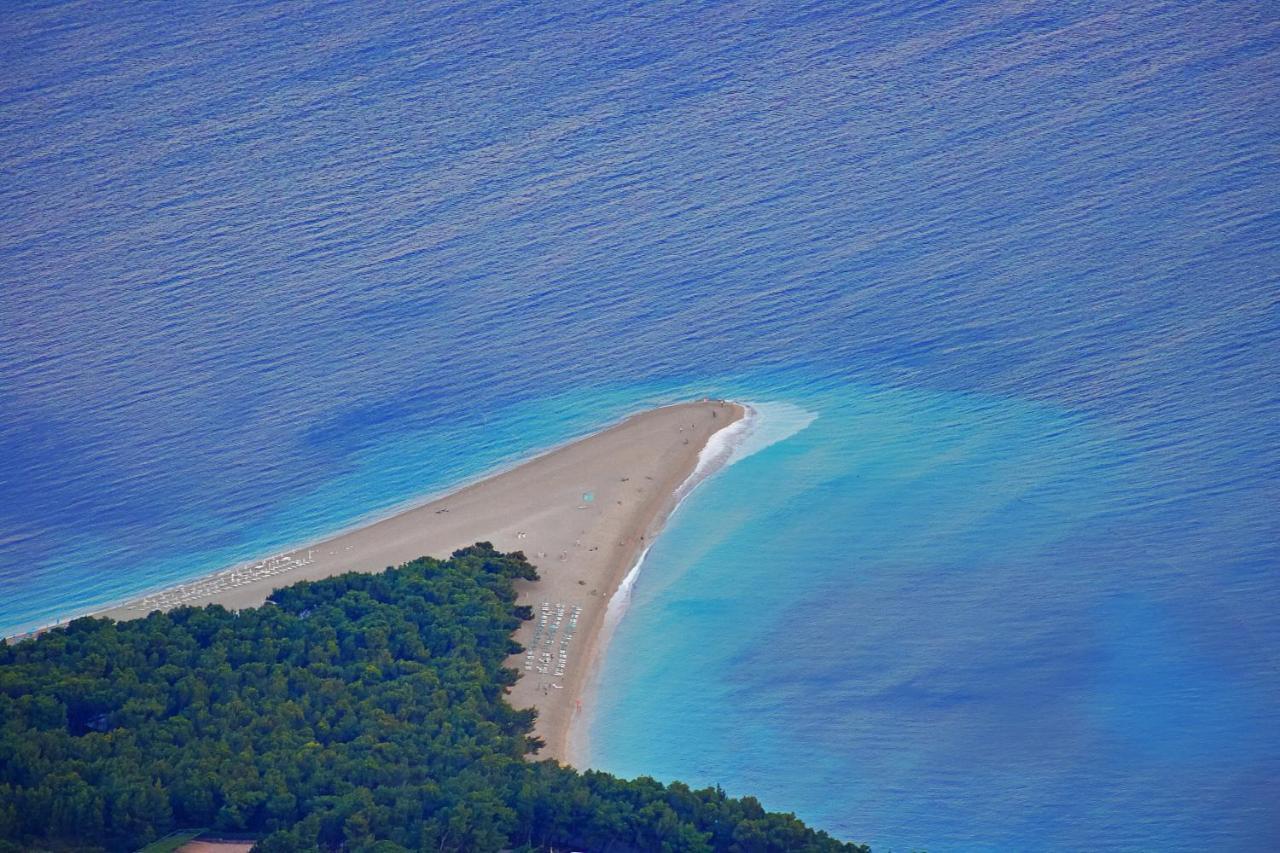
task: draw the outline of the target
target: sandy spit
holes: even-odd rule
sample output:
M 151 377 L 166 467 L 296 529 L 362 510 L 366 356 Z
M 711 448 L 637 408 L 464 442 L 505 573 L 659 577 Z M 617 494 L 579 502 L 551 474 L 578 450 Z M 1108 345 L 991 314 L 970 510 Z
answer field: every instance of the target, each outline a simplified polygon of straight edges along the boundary
M 378 571 L 425 555 L 444 558 L 459 547 L 487 540 L 503 551 L 522 551 L 539 570 L 541 581 L 519 583 L 520 603 L 533 606 L 536 620 L 521 627 L 515 636 L 534 656 L 514 655 L 508 663 L 522 674 L 508 697 L 514 706 L 538 708 L 536 732 L 548 745 L 538 756 L 567 761 L 570 726 L 579 714 L 598 647 L 608 602 L 675 506 L 678 491 L 697 467 L 699 454 L 712 435 L 743 417 L 745 409 L 736 403 L 708 400 L 666 406 L 636 414 L 609 428 L 415 508 L 308 546 L 221 572 L 95 614 L 118 619 L 136 618 L 156 609 L 216 603 L 232 609 L 260 606 L 273 590 L 302 580 L 315 580 L 348 571 Z

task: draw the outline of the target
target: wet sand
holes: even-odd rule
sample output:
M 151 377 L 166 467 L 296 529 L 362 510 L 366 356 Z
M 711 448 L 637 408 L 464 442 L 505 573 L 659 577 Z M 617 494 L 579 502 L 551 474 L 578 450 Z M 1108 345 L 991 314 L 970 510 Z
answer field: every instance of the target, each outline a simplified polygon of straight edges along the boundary
M 136 618 L 156 609 L 215 603 L 234 609 L 262 605 L 271 591 L 298 581 L 319 579 L 348 571 L 378 571 L 425 555 L 441 557 L 476 541 L 489 541 L 502 551 L 522 551 L 539 570 L 539 582 L 519 582 L 520 603 L 534 607 L 535 620 L 522 626 L 515 637 L 532 652 L 513 656 L 508 663 L 522 674 L 508 697 L 515 707 L 537 707 L 539 715 L 535 733 L 547 742 L 539 756 L 567 760 L 568 730 L 579 712 L 597 648 L 609 599 L 676 504 L 676 493 L 697 467 L 699 453 L 713 434 L 743 417 L 743 406 L 723 401 L 700 401 L 667 406 L 636 414 L 614 426 L 425 504 L 369 525 L 299 549 L 203 578 L 96 614 L 118 619 Z

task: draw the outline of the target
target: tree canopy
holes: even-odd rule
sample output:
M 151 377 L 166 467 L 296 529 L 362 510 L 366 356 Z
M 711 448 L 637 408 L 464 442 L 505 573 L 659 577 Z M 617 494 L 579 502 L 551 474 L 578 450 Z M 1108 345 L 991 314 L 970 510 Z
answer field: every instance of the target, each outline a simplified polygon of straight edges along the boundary
M 365 851 L 546 849 L 723 851 L 864 850 L 808 828 L 792 815 L 767 812 L 756 800 L 642 778 L 630 781 L 527 758 L 540 744 L 533 736 L 534 711 L 512 709 L 503 696 L 518 675 L 503 662 L 520 649 L 511 634 L 532 612 L 516 604 L 515 580 L 538 578 L 522 553 L 504 554 L 481 542 L 442 561 L 425 557 L 378 574 L 354 573 L 278 589 L 265 606 L 233 613 L 219 606 L 179 609 L 125 622 L 83 617 L 34 639 L 0 647 L 0 850 L 133 850 L 181 826 L 257 834 L 263 853 L 310 849 Z

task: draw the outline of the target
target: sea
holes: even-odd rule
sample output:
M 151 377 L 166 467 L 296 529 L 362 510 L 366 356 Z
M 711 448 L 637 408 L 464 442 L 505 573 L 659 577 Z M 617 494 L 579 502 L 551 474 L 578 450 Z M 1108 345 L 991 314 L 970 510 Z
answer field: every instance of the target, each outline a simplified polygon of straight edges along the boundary
M 375 518 L 657 404 L 710 395 L 749 402 L 757 414 L 722 469 L 688 495 L 629 583 L 581 732 L 590 767 L 723 788 L 880 851 L 1272 851 L 1280 847 L 1280 5 L 1268 2 L 667 2 L 194 2 L 174 4 L 10 0 L 0 15 L 0 634 L 25 631 Z

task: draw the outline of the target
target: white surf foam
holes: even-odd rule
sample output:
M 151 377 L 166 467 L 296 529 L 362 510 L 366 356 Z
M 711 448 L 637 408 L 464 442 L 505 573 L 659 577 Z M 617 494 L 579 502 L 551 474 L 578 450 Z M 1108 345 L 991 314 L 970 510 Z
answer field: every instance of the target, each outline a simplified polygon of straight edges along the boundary
M 713 434 L 700 452 L 694 470 L 676 491 L 676 502 L 667 520 L 681 508 L 688 497 L 697 487 L 718 472 L 802 431 L 817 418 L 817 414 L 792 404 L 780 402 L 742 403 L 746 411 L 744 417 Z M 599 654 L 603 652 L 603 645 L 625 613 L 629 605 L 633 588 L 652 545 L 645 547 L 607 604 Z

